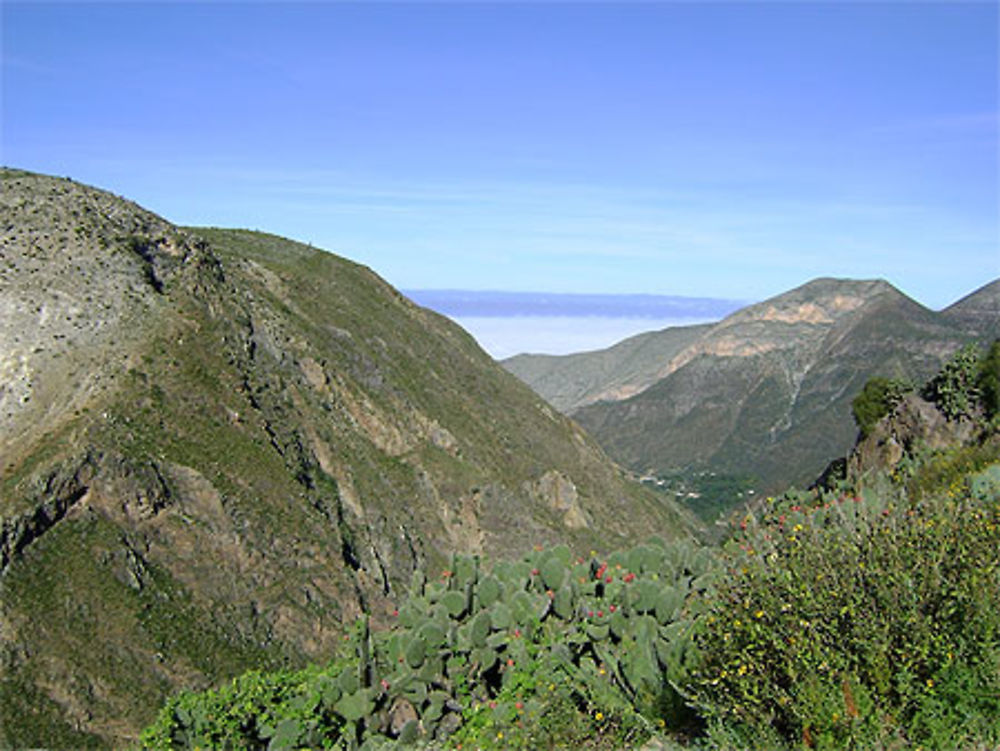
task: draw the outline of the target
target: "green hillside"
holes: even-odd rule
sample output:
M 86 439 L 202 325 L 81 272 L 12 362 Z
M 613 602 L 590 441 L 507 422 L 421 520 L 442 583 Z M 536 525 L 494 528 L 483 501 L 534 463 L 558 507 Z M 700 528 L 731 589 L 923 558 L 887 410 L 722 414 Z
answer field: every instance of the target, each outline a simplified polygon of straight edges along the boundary
M 295 673 L 250 673 L 217 690 L 176 696 L 143 735 L 143 747 L 389 748 L 423 742 L 434 748 L 746 749 L 993 748 L 1000 742 L 1000 421 L 1000 342 L 988 354 L 960 353 L 925 388 L 884 407 L 884 415 L 851 454 L 846 475 L 811 491 L 789 491 L 735 517 L 720 547 L 650 541 L 632 548 L 575 558 L 566 546 L 534 551 L 515 563 L 457 557 L 438 576 L 416 578 L 390 630 L 373 631 L 363 618 L 336 660 Z
M 517 556 L 537 546 L 564 543 L 580 553 L 601 544 L 627 544 L 654 531 L 669 540 L 689 533 L 685 514 L 626 479 L 587 435 L 496 364 L 458 326 L 409 302 L 367 268 L 289 240 L 250 231 L 179 228 L 123 199 L 67 180 L 4 169 L 0 229 L 0 370 L 5 374 L 0 396 L 0 747 L 118 746 L 135 739 L 166 696 L 180 688 L 205 688 L 254 667 L 299 667 L 332 654 L 348 625 L 364 612 L 384 622 L 418 570 L 439 570 L 454 553 Z
M 663 376 L 666 366 L 677 355 L 705 334 L 711 328 L 710 324 L 668 328 L 631 337 L 603 350 L 566 355 L 517 355 L 501 362 L 506 369 L 528 384 L 559 410 L 569 414 L 583 406 L 603 400 L 617 401 L 642 391 Z

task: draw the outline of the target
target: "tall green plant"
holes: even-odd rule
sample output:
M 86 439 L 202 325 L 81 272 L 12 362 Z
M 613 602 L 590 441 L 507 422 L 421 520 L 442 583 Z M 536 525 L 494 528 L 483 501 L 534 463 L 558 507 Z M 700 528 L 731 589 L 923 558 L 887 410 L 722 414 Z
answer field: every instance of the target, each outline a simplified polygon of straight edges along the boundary
M 980 402 L 980 360 L 978 348 L 972 343 L 958 350 L 942 368 L 940 372 L 926 384 L 923 390 L 923 396 L 936 404 L 938 408 L 948 419 L 955 420 L 972 417 Z

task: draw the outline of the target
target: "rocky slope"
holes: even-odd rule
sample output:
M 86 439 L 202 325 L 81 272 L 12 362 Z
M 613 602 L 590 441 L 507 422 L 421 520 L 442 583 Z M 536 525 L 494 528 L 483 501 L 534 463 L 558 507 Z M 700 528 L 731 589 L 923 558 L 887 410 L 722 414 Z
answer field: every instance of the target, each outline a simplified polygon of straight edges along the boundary
M 406 300 L 366 268 L 281 238 L 239 230 L 183 230 L 120 198 L 64 180 L 4 169 L 0 197 L 0 658 L 0 747 L 122 745 L 151 717 L 166 695 L 179 687 L 205 687 L 251 667 L 295 665 L 329 656 L 347 623 L 364 609 L 378 617 L 390 611 L 415 569 L 438 571 L 453 551 L 514 556 L 535 545 L 565 541 L 579 549 L 615 547 L 656 532 L 668 538 L 684 534 L 688 521 L 681 512 L 629 482 L 581 430 L 490 360 L 460 328 Z
M 618 368 L 596 357 L 611 354 L 610 350 L 573 363 L 577 374 L 611 373 L 595 377 L 587 397 L 560 403 L 619 461 L 639 472 L 708 471 L 755 477 L 758 490 L 772 491 L 811 481 L 831 460 L 848 452 L 856 435 L 849 404 L 871 375 L 908 378 L 918 383 L 936 371 L 947 356 L 970 339 L 988 340 L 1000 315 L 992 285 L 945 312 L 935 313 L 916 303 L 885 282 L 819 279 L 772 299 L 740 310 L 717 324 L 698 329 L 696 336 L 676 347 L 678 333 L 671 330 L 636 338 L 647 350 L 644 370 L 623 382 L 621 372 L 637 373 L 631 364 L 640 354 L 631 350 Z M 565 395 L 551 385 L 571 362 L 566 358 L 554 358 L 546 368 L 522 358 L 505 364 L 548 398 Z M 604 401 L 588 404 L 594 394 L 601 394 Z
M 712 324 L 700 324 L 643 333 L 626 339 L 604 350 L 566 355 L 546 355 L 522 354 L 504 360 L 501 365 L 528 384 L 559 410 L 569 414 L 583 406 L 601 401 L 618 401 L 638 393 L 669 373 L 670 364 L 676 356 L 707 333 Z
M 928 455 L 988 443 L 997 446 L 1000 435 L 982 420 L 949 420 L 935 404 L 916 393 L 910 393 L 886 417 L 882 418 L 869 434 L 859 439 L 844 462 L 844 474 L 854 485 L 862 485 L 867 478 L 874 477 L 879 479 L 897 470 L 904 459 L 912 459 L 916 454 Z

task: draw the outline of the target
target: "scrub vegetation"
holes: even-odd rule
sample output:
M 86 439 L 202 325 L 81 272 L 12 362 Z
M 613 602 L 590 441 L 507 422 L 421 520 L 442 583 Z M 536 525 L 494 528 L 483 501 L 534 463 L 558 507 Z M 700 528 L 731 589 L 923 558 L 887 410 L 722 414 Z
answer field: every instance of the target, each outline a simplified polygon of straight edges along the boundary
M 391 628 L 374 632 L 362 618 L 334 661 L 294 673 L 250 673 L 212 692 L 181 694 L 170 701 L 142 737 L 143 747 L 378 748 L 397 744 L 452 748 L 818 748 L 994 748 L 1000 741 L 1000 441 L 985 384 L 995 376 L 996 345 L 985 354 L 962 349 L 923 390 L 927 407 L 965 438 L 943 448 L 914 443 L 890 465 L 858 459 L 871 430 L 852 458 L 853 474 L 819 488 L 770 497 L 732 518 L 730 533 L 720 546 L 651 541 L 626 550 L 575 558 L 567 546 L 537 550 L 514 563 L 459 557 L 429 580 L 417 574 Z M 899 401 L 881 416 L 882 428 L 900 417 Z M 884 394 L 882 382 L 867 391 Z

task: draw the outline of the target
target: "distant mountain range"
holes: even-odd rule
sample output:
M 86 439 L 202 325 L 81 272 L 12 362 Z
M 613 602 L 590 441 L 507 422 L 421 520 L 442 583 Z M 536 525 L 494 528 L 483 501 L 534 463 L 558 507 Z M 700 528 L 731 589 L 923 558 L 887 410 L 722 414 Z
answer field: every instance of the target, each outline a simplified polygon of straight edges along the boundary
M 347 626 L 362 612 L 387 621 L 415 573 L 437 578 L 455 552 L 506 557 L 562 541 L 581 551 L 622 546 L 656 533 L 668 539 L 689 534 L 691 516 L 630 480 L 582 430 L 491 360 L 459 326 L 403 297 L 367 268 L 280 237 L 241 230 L 179 228 L 128 201 L 72 181 L 2 169 L 0 197 L 0 403 L 0 748 L 128 746 L 172 691 L 215 685 L 250 668 L 291 666 L 329 659 Z
M 857 436 L 849 405 L 869 377 L 881 375 L 923 382 L 960 346 L 969 341 L 987 342 L 1000 335 L 1000 280 L 994 281 L 939 313 L 925 308 L 884 281 L 818 279 L 789 292 L 735 312 L 716 324 L 670 328 L 633 337 L 604 350 L 563 356 L 519 355 L 502 364 L 592 433 L 611 456 L 637 472 L 654 475 L 679 472 L 714 472 L 750 477 L 758 490 L 771 491 L 812 481 L 830 461 L 847 453 Z
M 405 294 L 419 304 L 445 315 L 459 317 L 512 317 L 525 316 L 608 317 L 662 319 L 715 319 L 720 318 L 744 306 L 746 302 L 715 298 L 645 294 L 585 294 L 459 290 L 422 290 L 404 290 Z

